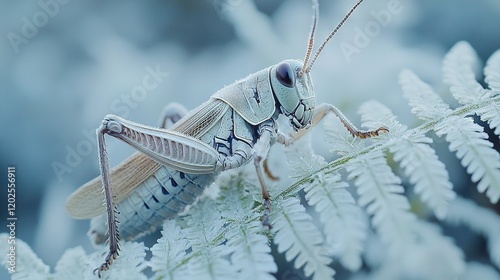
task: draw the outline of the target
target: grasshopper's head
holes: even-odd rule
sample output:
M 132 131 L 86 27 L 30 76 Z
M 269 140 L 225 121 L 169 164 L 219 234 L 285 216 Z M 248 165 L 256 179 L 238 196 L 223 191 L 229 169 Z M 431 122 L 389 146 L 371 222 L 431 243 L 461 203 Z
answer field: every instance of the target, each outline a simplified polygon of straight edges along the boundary
M 310 61 L 312 51 L 314 44 L 314 38 L 317 22 L 319 12 L 317 0 L 312 0 L 314 13 L 313 18 L 313 22 L 305 58 L 303 62 L 299 60 L 285 60 L 272 67 L 270 72 L 271 84 L 276 98 L 280 105 L 281 113 L 288 117 L 293 128 L 296 131 L 310 126 L 314 114 L 315 104 L 315 97 L 314 90 L 310 76 L 310 72 L 316 60 L 324 47 L 346 21 L 363 0 L 358 0 L 320 46 Z
M 309 73 L 303 72 L 303 63 L 298 60 L 284 60 L 271 68 L 270 72 L 272 89 L 280 106 L 281 113 L 289 118 L 291 126 L 295 131 L 308 127 L 311 123 L 312 117 L 314 113 L 315 105 L 315 99 L 313 85 Z

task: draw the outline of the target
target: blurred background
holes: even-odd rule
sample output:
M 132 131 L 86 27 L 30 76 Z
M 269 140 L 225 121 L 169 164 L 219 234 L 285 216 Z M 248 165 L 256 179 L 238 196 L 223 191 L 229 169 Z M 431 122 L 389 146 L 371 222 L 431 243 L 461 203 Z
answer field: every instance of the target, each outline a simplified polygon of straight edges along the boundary
M 95 136 L 95 131 L 105 114 L 112 113 L 142 123 L 157 126 L 162 107 L 171 102 L 178 102 L 193 110 L 221 87 L 287 58 L 303 59 L 311 24 L 312 10 L 309 0 L 290 0 L 276 1 L 254 0 L 96 1 L 45 0 L 35 1 L 0 1 L 0 126 L 3 131 L 0 135 L 1 221 L 6 221 L 6 178 L 8 166 L 16 166 L 17 184 L 16 193 L 17 237 L 27 242 L 44 262 L 53 268 L 65 249 L 82 245 L 88 253 L 93 251 L 86 234 L 90 222 L 71 219 L 64 207 L 66 197 L 81 185 L 99 174 Z M 500 46 L 500 2 L 496 0 L 470 1 L 434 0 L 366 0 L 323 52 L 312 71 L 317 101 L 335 104 L 355 123 L 359 125 L 358 107 L 364 101 L 375 99 L 390 107 L 402 123 L 412 127 L 418 124 L 402 94 L 398 81 L 398 73 L 403 69 L 410 68 L 439 92 L 447 91 L 442 82 L 441 61 L 445 53 L 458 41 L 467 40 L 475 49 L 483 62 Z M 476 189 L 453 154 L 449 153 L 441 139 L 435 138 L 435 147 L 441 160 L 445 162 L 457 193 L 487 207 L 494 207 Z M 353 4 L 353 0 L 320 1 L 320 14 L 316 37 L 318 46 Z M 470 259 L 480 259 L 485 250 L 481 238 L 471 233 L 461 233 L 461 229 L 451 228 L 444 233 L 466 242 L 459 245 Z M 132 153 L 132 149 L 117 141 L 109 140 L 110 164 L 115 165 Z M 322 137 L 318 135 L 314 144 L 318 153 L 329 157 Z M 8 277 L 4 269 L 0 269 L 0 278 Z M 322 136 L 321 126 L 314 131 Z

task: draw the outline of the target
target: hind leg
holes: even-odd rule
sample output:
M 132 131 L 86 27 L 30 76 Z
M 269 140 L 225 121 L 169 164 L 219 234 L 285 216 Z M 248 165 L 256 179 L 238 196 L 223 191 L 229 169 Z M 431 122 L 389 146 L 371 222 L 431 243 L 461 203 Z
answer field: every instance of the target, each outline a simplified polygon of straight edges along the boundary
M 159 122 L 159 126 L 162 128 L 168 129 L 170 127 L 179 120 L 188 114 L 188 110 L 185 107 L 178 103 L 170 103 L 163 109 Z

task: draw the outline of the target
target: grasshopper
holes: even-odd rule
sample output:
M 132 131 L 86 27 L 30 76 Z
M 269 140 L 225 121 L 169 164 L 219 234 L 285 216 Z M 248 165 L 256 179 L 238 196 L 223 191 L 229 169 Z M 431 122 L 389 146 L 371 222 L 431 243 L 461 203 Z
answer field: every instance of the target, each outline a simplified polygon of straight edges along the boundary
M 367 138 L 389 130 L 385 127 L 367 131 L 359 130 L 332 104 L 315 105 L 315 97 L 310 71 L 322 50 L 363 0 L 357 2 L 324 41 L 311 59 L 319 10 L 317 0 L 313 0 L 313 21 L 304 61 L 298 60 L 286 60 L 252 74 L 216 92 L 209 100 L 190 112 L 177 104 L 169 104 L 163 112 L 159 128 L 139 124 L 114 115 L 106 115 L 97 131 L 99 162 L 101 175 L 80 187 L 68 198 L 67 209 L 72 216 L 79 219 L 92 219 L 89 235 L 94 244 L 103 244 L 109 239 L 109 251 L 103 264 L 94 270 L 101 278 L 101 272 L 107 270 L 119 253 L 119 238 L 130 240 L 153 231 L 166 219 L 173 219 L 188 205 L 192 204 L 208 185 L 212 183 L 221 172 L 242 166 L 253 160 L 262 191 L 264 201 L 263 224 L 270 227 L 269 216 L 271 209 L 271 199 L 265 184 L 262 168 L 271 146 L 276 142 L 288 146 L 301 137 L 311 127 L 316 125 L 330 112 L 336 115 L 354 137 Z M 113 169 L 109 168 L 105 135 L 119 139 L 139 150 Z M 287 117 L 294 132 L 284 133 L 278 129 L 277 120 L 280 114 Z M 103 205 L 103 191 L 105 196 Z

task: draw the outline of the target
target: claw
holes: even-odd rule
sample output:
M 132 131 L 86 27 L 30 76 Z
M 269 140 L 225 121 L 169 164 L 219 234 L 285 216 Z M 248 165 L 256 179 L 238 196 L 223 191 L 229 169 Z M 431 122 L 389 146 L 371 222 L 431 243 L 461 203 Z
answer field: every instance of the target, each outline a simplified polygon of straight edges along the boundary
M 385 126 L 383 126 L 379 128 L 375 131 L 377 135 L 381 134 L 382 133 L 388 133 L 389 131 L 389 129 Z
M 104 263 L 99 266 L 98 268 L 94 269 L 93 274 L 95 275 L 97 270 L 97 274 L 100 279 L 101 277 L 101 272 L 103 271 L 107 271 L 112 263 L 113 263 L 113 260 L 119 255 L 118 251 L 110 251 L 107 256 Z

